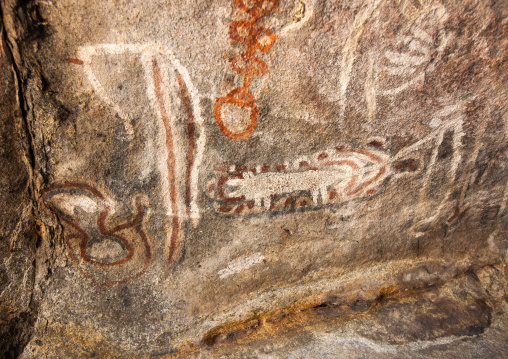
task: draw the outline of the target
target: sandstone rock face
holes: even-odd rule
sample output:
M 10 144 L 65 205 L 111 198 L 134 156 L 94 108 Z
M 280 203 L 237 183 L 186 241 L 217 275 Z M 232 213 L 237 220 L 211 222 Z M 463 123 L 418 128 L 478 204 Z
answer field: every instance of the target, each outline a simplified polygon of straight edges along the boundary
M 508 356 L 508 268 L 508 164 L 508 1 L 405 0 L 325 1 L 310 0 L 122 1 L 85 2 L 2 0 L 1 102 L 0 245 L 0 351 L 5 357 L 48 358 L 327 357 L 346 358 L 469 357 L 500 358 Z

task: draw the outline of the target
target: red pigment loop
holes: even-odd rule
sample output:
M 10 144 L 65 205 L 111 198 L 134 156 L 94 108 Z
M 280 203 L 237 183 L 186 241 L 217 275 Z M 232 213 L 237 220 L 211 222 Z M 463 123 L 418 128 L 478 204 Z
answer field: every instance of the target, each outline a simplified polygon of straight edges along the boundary
M 250 85 L 254 76 L 260 77 L 266 75 L 268 71 L 268 65 L 256 55 L 256 51 L 267 53 L 271 49 L 278 37 L 273 31 L 259 26 L 259 22 L 261 18 L 277 11 L 280 0 L 252 0 L 249 7 L 244 0 L 234 0 L 237 7 L 251 16 L 251 21 L 235 21 L 229 25 L 229 35 L 232 40 L 247 46 L 245 52 L 241 54 L 239 58 L 228 59 L 234 72 L 245 76 L 241 87 L 232 90 L 226 96 L 217 98 L 214 112 L 214 116 L 221 131 L 228 137 L 234 139 L 248 139 L 253 133 L 257 124 L 257 118 L 259 111 L 255 103 L 255 99 L 250 91 Z M 250 110 L 250 123 L 243 132 L 236 132 L 230 131 L 224 123 L 222 117 L 222 110 L 224 104 L 231 104 L 240 108 Z

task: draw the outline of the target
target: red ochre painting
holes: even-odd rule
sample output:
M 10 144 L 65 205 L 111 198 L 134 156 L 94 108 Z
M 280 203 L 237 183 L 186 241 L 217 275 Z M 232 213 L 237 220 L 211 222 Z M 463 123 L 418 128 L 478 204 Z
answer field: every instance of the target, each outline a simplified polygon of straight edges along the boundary
M 167 235 L 165 246 L 168 268 L 174 264 L 180 256 L 185 236 L 184 229 L 184 221 L 191 219 L 196 222 L 200 216 L 197 204 L 199 167 L 202 159 L 206 137 L 197 99 L 197 91 L 192 85 L 187 71 L 175 57 L 171 50 L 158 44 L 146 43 L 144 44 L 100 44 L 81 47 L 78 51 L 78 58 L 65 58 L 64 60 L 71 64 L 81 65 L 96 93 L 117 112 L 123 122 L 127 136 L 132 141 L 138 136 L 133 127 L 133 117 L 125 103 L 118 103 L 114 100 L 117 88 L 106 85 L 112 80 L 103 74 L 96 72 L 95 66 L 109 64 L 115 56 L 121 59 L 130 57 L 138 59 L 143 67 L 147 98 L 153 108 L 157 122 L 153 123 L 163 135 L 158 150 L 162 160 L 151 168 L 160 172 L 163 188 L 167 189 L 168 195 L 164 200 L 169 214 L 166 225 Z M 176 115 L 181 110 L 185 115 L 187 121 L 180 123 Z
M 256 55 L 257 50 L 266 53 L 271 49 L 278 37 L 270 30 L 259 25 L 260 20 L 264 17 L 278 10 L 279 0 L 254 0 L 250 2 L 251 6 L 247 5 L 245 0 L 234 0 L 237 7 L 251 16 L 250 21 L 235 21 L 230 24 L 229 31 L 229 35 L 232 40 L 247 45 L 247 50 L 238 57 L 229 59 L 233 70 L 237 73 L 244 76 L 242 86 L 231 91 L 224 97 L 216 98 L 216 102 L 214 114 L 216 120 L 222 132 L 231 139 L 247 139 L 252 135 L 256 127 L 259 111 L 255 103 L 254 97 L 250 90 L 250 86 L 254 76 L 264 76 L 268 71 L 267 64 Z M 224 111 L 227 105 L 234 106 L 244 110 L 250 110 L 250 122 L 243 132 L 233 132 L 224 122 Z
M 58 216 L 64 226 L 65 239 L 70 259 L 77 267 L 80 272 L 95 286 L 105 288 L 111 287 L 134 279 L 142 275 L 148 268 L 151 258 L 151 248 L 143 227 L 143 220 L 145 213 L 142 196 L 136 196 L 133 201 L 135 209 L 134 215 L 126 220 L 120 220 L 113 215 L 114 211 L 113 202 L 94 187 L 85 183 L 67 182 L 53 184 L 42 192 L 42 199 L 45 205 Z

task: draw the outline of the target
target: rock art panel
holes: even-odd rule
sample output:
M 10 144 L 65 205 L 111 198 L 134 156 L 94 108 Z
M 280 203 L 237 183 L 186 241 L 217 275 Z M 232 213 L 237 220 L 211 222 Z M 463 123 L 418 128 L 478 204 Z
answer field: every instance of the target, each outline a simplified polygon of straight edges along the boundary
M 506 236 L 508 232 L 506 46 L 504 2 L 420 0 L 319 1 L 315 0 L 115 1 L 96 3 L 25 1 L 17 11 L 3 5 L 2 15 L 16 25 L 5 42 L 15 57 L 20 121 L 28 138 L 26 162 L 33 173 L 28 185 L 20 180 L 17 188 L 27 188 L 35 207 L 19 205 L 34 220 L 27 230 L 34 255 L 25 262 L 37 270 L 12 276 L 39 293 L 41 304 L 24 357 L 178 357 L 341 357 L 337 343 L 344 344 L 351 358 L 364 355 L 391 358 L 414 356 L 440 357 L 439 350 L 460 345 L 466 353 L 478 343 L 506 338 Z M 0 296 L 6 297 L 5 274 L 18 269 L 16 260 L 0 260 Z M 0 242 L 6 252 L 22 248 L 18 240 Z M 24 222 L 10 221 L 15 234 Z M 33 306 L 30 294 L 22 302 Z
M 119 95 L 120 86 L 114 87 L 107 73 L 100 73 L 100 67 L 112 68 L 116 57 L 135 56 L 143 65 L 146 93 L 157 116 L 164 135 L 156 140 L 157 152 L 167 159 L 159 158 L 157 165 L 163 179 L 166 205 L 171 217 L 168 227 L 168 237 L 166 245 L 167 261 L 170 265 L 181 251 L 183 236 L 183 221 L 191 218 L 195 221 L 199 219 L 200 214 L 197 204 L 199 166 L 202 160 L 206 138 L 197 98 L 197 94 L 191 82 L 187 71 L 167 48 L 154 44 L 101 44 L 79 48 L 79 59 L 75 59 L 71 62 L 84 66 L 84 70 L 90 82 L 102 99 L 112 106 L 122 119 L 128 136 L 134 136 L 131 122 L 138 116 L 132 109 L 132 99 Z M 183 106 L 187 117 L 185 124 L 177 123 L 175 106 Z

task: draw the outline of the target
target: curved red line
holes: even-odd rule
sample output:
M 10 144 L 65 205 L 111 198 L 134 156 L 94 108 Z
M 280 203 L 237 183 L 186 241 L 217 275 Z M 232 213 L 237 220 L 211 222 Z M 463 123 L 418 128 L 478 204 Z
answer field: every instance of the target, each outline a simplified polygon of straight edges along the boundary
M 139 223 L 135 228 L 136 231 L 140 236 L 145 247 L 145 252 L 146 252 L 144 264 L 142 269 L 136 274 L 118 281 L 112 282 L 107 282 L 99 284 L 94 284 L 101 288 L 109 288 L 116 285 L 122 284 L 126 282 L 137 278 L 144 274 L 148 267 L 150 263 L 151 259 L 151 251 L 146 234 L 144 232 L 141 227 L 142 223 Z
M 105 228 L 105 224 L 103 224 L 105 232 L 102 234 L 110 235 L 125 229 L 134 227 L 140 223 L 141 223 L 144 213 L 143 207 L 141 203 L 141 199 L 140 198 L 136 198 L 136 213 L 135 217 L 131 220 L 117 226 L 112 229 L 108 230 Z
M 379 171 L 376 176 L 372 178 L 368 181 L 364 183 L 352 192 L 348 193 L 349 195 L 353 195 L 357 193 L 361 190 L 363 189 L 374 182 L 375 181 L 376 181 L 386 172 L 386 168 L 384 167 L 382 167 Z
M 217 183 L 217 194 L 220 199 L 228 203 L 232 203 L 237 202 L 244 200 L 245 200 L 245 196 L 233 197 L 228 197 L 224 192 L 223 185 L 230 179 L 244 179 L 243 174 L 239 173 L 238 174 L 234 174 L 226 175 L 220 177 Z
M 90 185 L 86 184 L 87 183 L 69 182 L 66 181 L 62 183 L 57 183 L 50 186 L 42 190 L 42 197 L 43 201 L 45 201 L 46 195 L 53 191 L 60 189 L 72 188 L 76 188 L 88 191 L 97 197 L 104 201 L 106 200 L 104 195 L 99 191 Z
M 354 171 L 359 169 L 359 167 L 354 161 L 350 160 L 339 160 L 337 161 L 329 161 L 325 162 L 325 165 L 330 165 L 328 166 L 335 165 L 341 165 L 345 164 L 351 167 Z M 354 175 L 348 185 L 344 190 L 343 192 L 347 194 L 349 194 L 347 192 L 355 185 L 359 178 L 359 175 Z
M 188 129 L 188 149 L 186 169 L 185 182 L 185 197 L 186 213 L 190 215 L 191 189 L 191 180 L 192 168 L 194 161 L 194 153 L 196 144 L 195 131 L 195 121 L 189 94 L 187 87 L 182 77 L 179 72 L 175 70 L 177 81 L 179 85 L 181 94 L 185 108 L 187 113 Z
M 96 261 L 90 258 L 86 253 L 86 246 L 81 246 L 81 257 L 86 261 L 93 264 L 102 266 L 106 266 L 119 265 L 128 262 L 133 257 L 134 253 L 134 249 L 125 238 L 114 233 L 115 232 L 108 231 L 105 227 L 105 220 L 109 213 L 109 209 L 107 208 L 99 214 L 97 219 L 97 223 L 99 230 L 102 235 L 107 235 L 112 236 L 120 240 L 125 246 L 127 248 L 128 254 L 127 256 L 117 261 L 109 263 L 105 263 Z
M 103 263 L 92 260 L 86 254 L 83 254 L 83 249 L 86 249 L 86 245 L 88 241 L 88 235 L 76 222 L 68 219 L 62 218 L 62 221 L 72 226 L 79 233 L 66 236 L 65 238 L 69 254 L 71 260 L 76 266 L 80 273 L 84 276 L 95 286 L 101 288 L 109 288 L 129 281 L 139 277 L 146 271 L 151 260 L 151 249 L 147 237 L 142 228 L 143 207 L 141 203 L 141 199 L 137 197 L 136 202 L 137 215 L 134 220 L 128 223 L 133 224 L 129 228 L 134 227 L 137 233 L 140 237 L 145 248 L 145 258 L 143 268 L 136 274 L 118 281 L 112 281 L 100 283 L 94 280 L 92 276 L 81 267 L 74 253 L 73 246 L 70 240 L 77 237 L 80 241 L 80 256 L 87 262 L 95 265 L 104 266 L 110 266 L 122 264 L 126 262 L 132 258 L 132 256 L 127 260 L 125 260 L 127 257 L 119 261 L 110 263 Z M 125 245 L 124 239 L 118 236 L 115 237 L 119 238 Z M 102 229 L 100 228 L 102 234 L 103 234 Z M 104 210 L 101 215 L 105 212 Z
M 152 61 L 152 69 L 154 80 L 154 88 L 159 107 L 165 130 L 166 144 L 168 155 L 167 161 L 168 173 L 168 177 L 170 188 L 170 198 L 173 215 L 172 232 L 168 257 L 168 264 L 171 263 L 175 250 L 178 244 L 178 234 L 179 221 L 176 194 L 175 158 L 170 121 L 163 103 L 161 87 L 162 77 L 159 66 L 155 58 Z

